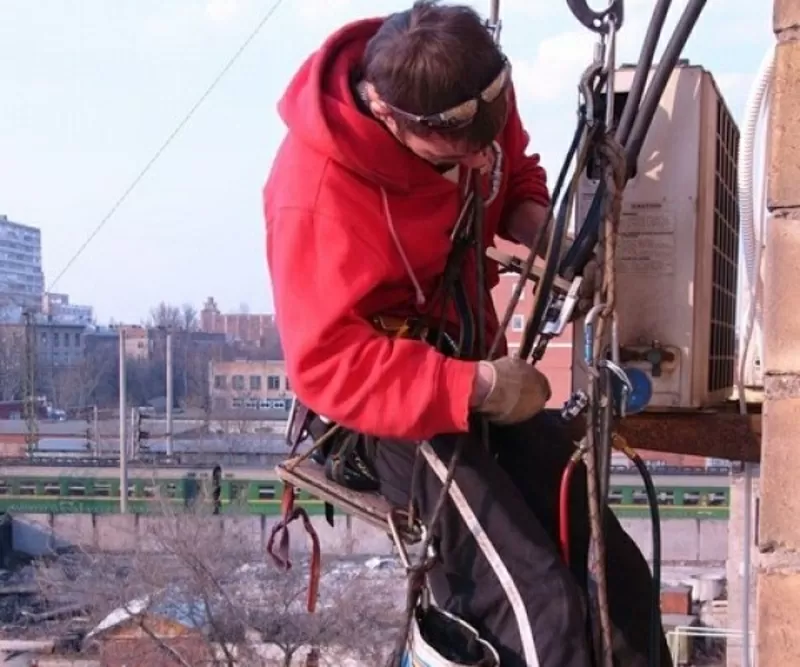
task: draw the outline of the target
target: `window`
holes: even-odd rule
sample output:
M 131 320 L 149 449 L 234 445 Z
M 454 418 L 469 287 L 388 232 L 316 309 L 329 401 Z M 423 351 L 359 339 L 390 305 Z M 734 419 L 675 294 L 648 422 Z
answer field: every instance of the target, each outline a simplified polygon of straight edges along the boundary
M 288 377 L 286 377 L 285 380 L 285 387 L 286 391 L 291 391 L 290 382 Z
M 81 341 L 81 335 L 79 332 L 74 334 L 74 342 L 76 347 L 80 347 Z
M 273 486 L 260 485 L 258 488 L 258 495 L 259 499 L 271 499 L 275 498 L 275 490 Z
M 261 376 L 255 375 L 251 375 L 249 378 L 250 391 L 261 391 Z
M 94 482 L 93 489 L 93 495 L 103 497 L 107 497 L 111 495 L 111 484 L 108 482 Z
M 525 326 L 525 319 L 524 315 L 520 314 L 513 314 L 511 321 L 511 325 L 512 331 L 516 332 L 520 332 L 524 330 Z
M 225 389 L 227 386 L 227 376 L 223 375 L 215 375 L 214 380 L 214 389 Z
M 276 375 L 267 375 L 267 388 L 270 390 L 280 390 L 281 387 L 280 382 L 280 376 Z
M 241 391 L 245 389 L 245 381 L 243 375 L 234 375 L 232 379 L 232 388 L 235 390 Z

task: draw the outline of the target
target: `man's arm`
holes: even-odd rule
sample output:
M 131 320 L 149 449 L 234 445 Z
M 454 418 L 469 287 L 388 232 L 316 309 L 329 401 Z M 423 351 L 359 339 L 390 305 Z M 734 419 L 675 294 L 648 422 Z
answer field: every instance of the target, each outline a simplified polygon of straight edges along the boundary
M 516 242 L 529 248 L 535 247 L 538 255 L 543 257 L 547 252 L 548 234 L 546 234 L 547 216 L 549 206 L 541 204 L 528 200 L 520 203 L 513 209 L 504 223 L 504 227 L 508 235 Z
M 508 240 L 530 247 L 538 241 L 538 253 L 543 254 L 546 250 L 547 237 L 543 232 L 547 223 L 546 216 L 550 201 L 546 180 L 546 172 L 540 164 L 539 154 L 526 155 L 530 137 L 523 127 L 517 108 L 515 97 L 512 90 L 509 117 L 504 134 L 505 151 L 509 171 L 508 184 L 501 220 L 500 236 Z
M 277 324 L 285 352 L 287 373 L 298 398 L 311 409 L 349 428 L 376 436 L 413 440 L 426 439 L 440 433 L 467 432 L 469 408 L 478 406 L 491 388 L 491 377 L 480 376 L 478 363 L 448 358 L 423 341 L 391 338 L 377 331 L 367 320 L 360 304 L 381 282 L 386 258 L 337 217 L 293 208 L 276 211 L 267 220 L 267 254 L 274 295 Z

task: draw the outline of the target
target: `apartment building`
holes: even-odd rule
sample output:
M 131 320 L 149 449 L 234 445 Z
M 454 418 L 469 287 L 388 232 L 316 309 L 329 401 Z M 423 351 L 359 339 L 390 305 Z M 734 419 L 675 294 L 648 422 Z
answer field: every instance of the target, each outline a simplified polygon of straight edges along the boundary
M 0 304 L 6 306 L 10 305 L 37 311 L 41 309 L 44 290 L 44 277 L 42 269 L 41 240 L 40 229 L 11 221 L 6 215 L 0 215 Z
M 290 410 L 293 394 L 286 374 L 284 361 L 270 360 L 237 360 L 233 361 L 211 361 L 209 374 L 211 405 L 213 410 L 245 409 L 252 410 Z

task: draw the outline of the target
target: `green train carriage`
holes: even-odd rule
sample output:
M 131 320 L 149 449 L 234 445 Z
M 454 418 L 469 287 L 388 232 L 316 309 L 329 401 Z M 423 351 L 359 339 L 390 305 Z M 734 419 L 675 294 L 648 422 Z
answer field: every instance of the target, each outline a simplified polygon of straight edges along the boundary
M 86 513 L 107 514 L 119 512 L 120 479 L 107 468 L 77 470 L 68 475 L 46 476 L 29 468 L 18 471 L 6 468 L 0 475 L 0 512 L 19 513 Z M 213 494 L 212 472 L 208 470 L 161 470 L 157 476 L 133 468 L 129 482 L 128 511 L 141 514 L 162 512 L 166 505 L 176 511 L 198 504 L 210 507 Z M 219 481 L 220 512 L 225 513 L 277 516 L 280 512 L 283 485 L 277 478 L 263 471 L 228 470 Z M 725 520 L 729 515 L 729 486 L 704 484 L 701 476 L 695 484 L 658 487 L 659 507 L 662 520 L 688 518 Z M 613 484 L 609 494 L 609 505 L 619 518 L 645 518 L 649 516 L 644 487 L 638 479 L 631 477 L 631 484 Z M 295 489 L 297 501 L 311 516 L 324 514 L 324 503 L 307 492 Z

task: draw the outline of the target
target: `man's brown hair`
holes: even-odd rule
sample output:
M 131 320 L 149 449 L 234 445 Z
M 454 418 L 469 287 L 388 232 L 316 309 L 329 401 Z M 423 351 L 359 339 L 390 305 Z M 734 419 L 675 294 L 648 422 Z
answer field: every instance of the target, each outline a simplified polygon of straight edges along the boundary
M 440 5 L 437 0 L 418 0 L 411 9 L 390 15 L 367 45 L 364 60 L 364 75 L 381 98 L 388 104 L 410 114 L 429 115 L 443 112 L 478 96 L 498 77 L 507 61 L 478 13 L 467 5 Z M 466 127 L 450 130 L 431 128 L 396 113 L 395 120 L 401 128 L 421 137 L 436 134 L 445 135 L 481 148 L 491 143 L 504 127 L 508 111 L 507 95 L 502 94 L 493 102 L 480 104 L 474 120 Z

